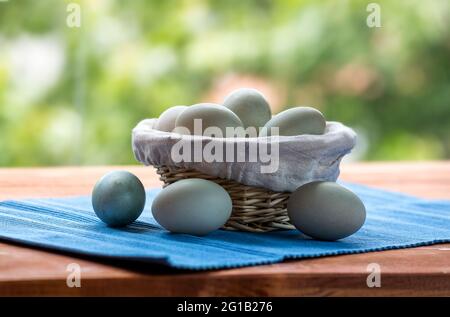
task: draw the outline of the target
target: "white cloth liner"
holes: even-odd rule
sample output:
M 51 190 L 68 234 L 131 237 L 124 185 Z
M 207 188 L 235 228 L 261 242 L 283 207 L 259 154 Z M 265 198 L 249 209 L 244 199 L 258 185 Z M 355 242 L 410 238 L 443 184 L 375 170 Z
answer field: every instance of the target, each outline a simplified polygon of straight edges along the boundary
M 157 165 L 176 166 L 184 168 L 194 169 L 203 173 L 217 177 L 230 179 L 246 185 L 260 187 L 279 192 L 291 192 L 300 186 L 307 183 L 320 180 L 327 181 L 336 181 L 339 175 L 339 165 L 343 156 L 349 153 L 356 143 L 356 133 L 350 128 L 338 122 L 327 122 L 325 133 L 321 135 L 308 135 L 250 138 L 216 138 L 186 135 L 160 131 L 153 129 L 157 119 L 144 119 L 132 130 L 132 145 L 136 159 L 146 165 Z M 255 162 L 204 162 L 174 162 L 171 154 L 172 146 L 178 142 L 189 145 L 196 141 L 203 145 L 209 144 L 215 144 L 239 146 L 244 146 L 248 158 L 248 150 L 253 146 L 274 142 L 278 137 L 279 156 L 278 169 L 271 173 L 262 173 L 261 168 L 270 164 L 259 161 Z

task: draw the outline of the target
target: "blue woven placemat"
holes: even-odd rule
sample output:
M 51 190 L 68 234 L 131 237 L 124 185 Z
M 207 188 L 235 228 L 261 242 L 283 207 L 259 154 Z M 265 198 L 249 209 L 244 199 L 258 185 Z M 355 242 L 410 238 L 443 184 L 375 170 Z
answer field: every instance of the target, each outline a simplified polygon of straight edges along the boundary
M 367 220 L 362 229 L 354 235 L 336 242 L 325 242 L 308 239 L 295 230 L 261 234 L 244 233 L 219 230 L 203 237 L 169 233 L 160 227 L 151 216 L 150 205 L 159 189 L 148 191 L 146 208 L 139 220 L 126 228 L 116 229 L 106 227 L 94 214 L 89 197 L 18 200 L 14 200 L 0 202 L 0 240 L 19 242 L 27 245 L 91 256 L 161 264 L 172 268 L 201 270 L 237 267 L 279 262 L 288 259 L 366 252 L 380 250 L 411 247 L 436 243 L 450 242 L 450 201 L 426 200 L 414 197 L 346 183 L 344 185 L 354 191 L 365 203 L 367 210 Z

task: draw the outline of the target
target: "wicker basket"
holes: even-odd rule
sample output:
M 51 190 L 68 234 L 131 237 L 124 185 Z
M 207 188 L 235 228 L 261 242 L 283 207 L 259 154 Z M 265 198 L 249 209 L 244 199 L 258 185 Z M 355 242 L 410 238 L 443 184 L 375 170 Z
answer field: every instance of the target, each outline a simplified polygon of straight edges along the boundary
M 233 204 L 232 216 L 223 229 L 253 232 L 263 232 L 286 229 L 294 229 L 287 214 L 287 203 L 290 193 L 303 184 L 318 180 L 335 181 L 339 174 L 339 164 L 343 156 L 351 151 L 356 141 L 356 135 L 354 131 L 338 122 L 327 122 L 326 130 L 324 135 L 281 136 L 272 142 L 278 145 L 279 155 L 279 168 L 272 173 L 262 173 L 263 163 L 259 161 L 255 162 L 238 162 L 216 161 L 209 163 L 185 160 L 180 163 L 173 160 L 171 153 L 174 145 L 178 143 L 189 146 L 197 142 L 202 148 L 211 142 L 219 146 L 225 145 L 245 149 L 245 157 L 249 157 L 248 152 L 255 145 L 264 145 L 273 141 L 269 138 L 216 138 L 186 135 L 161 131 L 154 129 L 157 119 L 144 119 L 133 129 L 132 136 L 133 151 L 137 160 L 145 165 L 156 167 L 163 182 L 167 185 L 182 179 L 193 178 L 207 179 L 220 185 L 230 194 Z
M 267 232 L 277 230 L 287 230 L 296 228 L 290 222 L 287 212 L 287 201 L 289 197 L 289 193 L 274 192 L 266 189 L 243 185 L 232 180 L 223 179 L 212 176 L 190 169 L 186 169 L 170 166 L 156 166 L 157 172 L 164 183 L 164 187 L 181 179 L 194 178 L 199 178 L 212 181 L 220 185 L 229 193 L 233 203 L 232 215 L 222 229 L 252 232 Z

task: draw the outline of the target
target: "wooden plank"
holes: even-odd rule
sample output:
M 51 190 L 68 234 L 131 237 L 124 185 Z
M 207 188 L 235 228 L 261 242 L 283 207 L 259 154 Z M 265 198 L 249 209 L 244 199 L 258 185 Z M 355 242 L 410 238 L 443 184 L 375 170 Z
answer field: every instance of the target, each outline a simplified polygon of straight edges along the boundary
M 10 169 L 0 168 L 0 199 L 7 199 L 31 197 L 57 197 L 90 194 L 95 183 L 101 176 L 110 171 L 125 169 L 137 175 L 141 180 L 146 188 L 156 187 L 160 186 L 160 182 L 154 169 L 150 167 L 134 166 L 111 166 L 107 167 L 67 167 L 45 168 L 12 168 Z
M 426 198 L 435 198 L 450 199 L 450 162 L 430 162 L 414 163 L 410 162 L 392 163 L 372 163 L 344 164 L 342 165 L 340 178 L 347 181 L 355 182 L 379 188 L 401 192 Z
M 293 261 L 277 264 L 236 269 L 201 272 L 174 272 L 158 267 L 132 266 L 108 262 L 96 262 L 89 259 L 48 252 L 0 242 L 0 295 L 64 295 L 71 296 L 88 295 L 161 296 L 244 296 L 353 295 L 387 296 L 406 295 L 450 295 L 450 243 L 425 247 Z M 59 196 L 89 194 L 95 181 L 103 174 L 113 169 L 126 169 L 138 175 L 147 187 L 158 186 L 157 176 L 151 168 L 133 167 L 85 167 L 0 169 L 0 199 L 27 197 Z M 342 165 L 342 179 L 387 189 L 397 190 L 426 197 L 450 198 L 450 162 L 429 162 L 425 163 L 366 163 Z M 82 272 L 82 288 L 70 288 L 66 286 L 67 266 L 70 262 L 80 264 Z M 381 288 L 367 288 L 367 265 L 371 263 L 378 263 L 382 271 Z

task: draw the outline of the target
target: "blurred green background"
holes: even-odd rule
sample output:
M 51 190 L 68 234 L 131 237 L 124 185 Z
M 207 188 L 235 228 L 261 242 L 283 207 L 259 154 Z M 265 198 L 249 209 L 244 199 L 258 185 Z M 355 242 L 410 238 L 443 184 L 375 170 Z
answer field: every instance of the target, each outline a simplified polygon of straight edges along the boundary
M 132 0 L 63 1 L 55 0 L 0 0 L 0 166 L 19 166 L 85 164 L 127 164 L 136 162 L 131 151 L 131 130 L 141 119 L 158 116 L 168 106 L 206 101 L 220 102 L 229 91 L 239 87 L 255 87 L 266 95 L 275 113 L 293 105 L 311 105 L 323 111 L 328 120 L 338 120 L 354 128 L 359 134 L 358 146 L 350 158 L 354 160 L 417 160 L 450 158 L 450 0 L 431 0 L 377 1 L 381 8 L 381 28 L 369 28 L 366 22 L 368 1 L 230 0 Z M 81 28 L 67 27 L 67 5 L 73 2 L 81 5 Z

